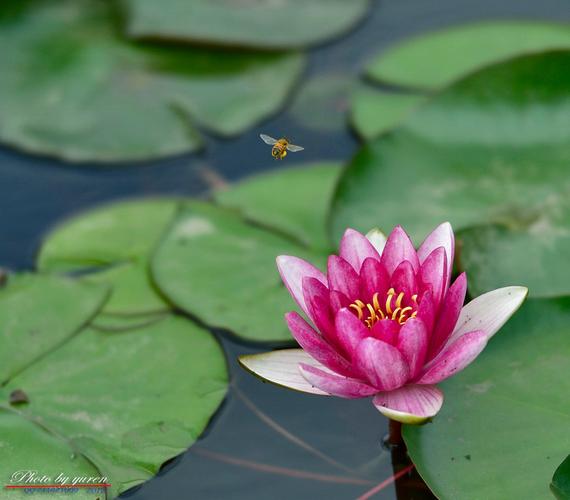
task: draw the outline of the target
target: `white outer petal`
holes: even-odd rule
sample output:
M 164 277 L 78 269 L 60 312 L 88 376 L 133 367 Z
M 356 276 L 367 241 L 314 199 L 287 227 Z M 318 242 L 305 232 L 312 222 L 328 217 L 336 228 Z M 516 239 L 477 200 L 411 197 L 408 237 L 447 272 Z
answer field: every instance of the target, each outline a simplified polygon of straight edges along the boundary
M 374 247 L 377 251 L 379 255 L 382 255 L 387 239 L 387 237 L 379 228 L 374 228 L 365 235 L 366 237 Z
M 314 366 L 326 372 L 331 372 L 326 367 L 315 360 L 301 349 L 283 349 L 264 353 L 240 356 L 238 359 L 239 363 L 246 369 L 263 380 L 283 387 L 302 392 L 329 396 L 329 394 L 311 385 L 301 374 L 299 367 L 299 363 L 303 363 Z
M 486 333 L 488 341 L 520 307 L 528 294 L 528 288 L 520 286 L 510 286 L 491 291 L 477 297 L 462 308 L 456 325 L 452 334 L 446 343 L 446 347 L 466 333 L 477 330 L 482 330 Z

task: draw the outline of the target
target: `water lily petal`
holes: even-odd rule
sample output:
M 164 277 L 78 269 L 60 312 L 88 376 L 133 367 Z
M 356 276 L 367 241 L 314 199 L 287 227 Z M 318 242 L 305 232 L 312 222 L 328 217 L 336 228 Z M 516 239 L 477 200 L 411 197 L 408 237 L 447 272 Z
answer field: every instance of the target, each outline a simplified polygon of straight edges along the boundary
M 332 290 L 329 294 L 330 300 L 330 305 L 333 316 L 335 316 L 341 308 L 349 307 L 351 301 L 343 293 L 336 290 Z
M 286 349 L 275 351 L 257 354 L 239 356 L 238 360 L 241 365 L 246 369 L 263 380 L 284 387 L 294 390 L 314 394 L 325 395 L 329 394 L 317 388 L 309 383 L 299 372 L 299 363 L 324 368 L 306 352 L 301 349 Z
M 399 324 L 395 321 L 388 319 L 384 319 L 377 322 L 370 330 L 370 336 L 387 343 L 392 345 L 396 345 L 399 333 L 401 328 Z
M 433 326 L 435 321 L 435 316 L 436 310 L 433 302 L 432 295 L 430 290 L 424 292 L 420 298 L 419 303 L 417 314 L 418 319 L 422 320 L 428 331 L 432 331 Z
M 448 282 L 451 278 L 454 257 L 455 243 L 454 234 L 451 224 L 448 222 L 444 222 L 432 231 L 426 238 L 419 248 L 417 254 L 421 263 L 423 263 L 434 250 L 439 247 L 444 247 L 447 259 L 447 272 Z
M 339 250 L 339 255 L 351 265 L 359 273 L 363 263 L 367 258 L 371 258 L 379 260 L 380 256 L 374 247 L 366 237 L 354 229 L 349 228 L 345 232 L 341 240 Z
M 372 228 L 366 235 L 366 237 L 374 247 L 380 256 L 384 249 L 387 239 L 386 235 L 378 228 Z
M 424 372 L 416 383 L 423 384 L 435 384 L 449 377 L 462 370 L 472 362 L 480 353 L 486 345 L 488 339 L 484 331 L 480 330 L 466 333 L 444 349 L 440 354 L 424 367 Z
M 442 407 L 444 397 L 442 392 L 435 385 L 407 385 L 393 391 L 379 393 L 373 398 L 373 403 L 380 412 L 387 417 L 393 420 L 408 424 L 419 424 L 436 415 Z
M 415 378 L 421 371 L 426 357 L 428 345 L 428 333 L 422 321 L 416 318 L 410 318 L 401 328 L 398 336 L 397 347 L 402 354 L 409 367 L 410 378 Z
M 336 334 L 336 338 L 338 343 L 351 360 L 353 358 L 355 349 L 360 342 L 370 334 L 366 326 L 357 318 L 353 312 L 346 308 L 342 308 L 337 314 L 335 318 Z
M 381 257 L 381 262 L 390 276 L 402 261 L 406 260 L 410 262 L 414 268 L 414 272 L 417 272 L 419 268 L 419 261 L 412 242 L 407 234 L 401 226 L 396 226 L 393 230 L 388 238 Z
M 528 288 L 519 286 L 511 286 L 494 290 L 479 296 L 463 307 L 460 313 L 458 321 L 452 334 L 445 345 L 448 345 L 466 333 L 475 330 L 482 330 L 486 333 L 487 339 L 491 338 L 518 309 L 522 304 L 528 293 Z
M 448 290 L 440 310 L 438 319 L 430 341 L 428 356 L 429 360 L 437 355 L 451 334 L 458 320 L 465 298 L 467 287 L 467 281 L 466 274 L 462 272 Z
M 302 348 L 315 359 L 328 368 L 338 373 L 347 374 L 351 373 L 350 362 L 345 359 L 296 312 L 290 312 L 285 315 L 287 324 L 292 334 Z
M 397 293 L 404 292 L 406 298 L 410 297 L 418 291 L 414 269 L 412 263 L 404 259 L 397 267 L 394 271 L 390 279 L 390 285 Z
M 306 306 L 303 294 L 302 283 L 304 277 L 313 277 L 327 285 L 327 278 L 320 270 L 304 260 L 293 256 L 282 255 L 276 258 L 277 266 L 282 279 L 289 292 L 299 305 L 304 312 L 309 315 L 307 306 Z
M 299 368 L 301 375 L 314 387 L 331 395 L 351 399 L 367 397 L 378 392 L 377 389 L 358 380 L 333 374 L 305 363 L 300 363 Z
M 448 284 L 447 265 L 447 258 L 445 249 L 441 246 L 432 251 L 424 261 L 421 266 L 420 274 L 423 285 L 427 288 L 431 288 L 434 305 L 437 309 L 447 289 Z
M 359 276 L 352 266 L 342 258 L 332 254 L 328 259 L 328 274 L 329 290 L 338 290 L 351 300 L 358 298 L 359 292 Z
M 395 389 L 404 385 L 409 376 L 409 368 L 403 356 L 397 348 L 387 343 L 374 338 L 368 337 L 360 342 L 356 349 L 355 353 L 354 366 L 365 375 L 372 385 L 376 387 L 381 391 L 389 391 Z
M 308 311 L 308 315 L 311 320 L 317 329 L 325 336 L 334 330 L 334 324 L 330 304 L 329 289 L 317 279 L 310 277 L 303 278 L 303 295 Z
M 380 297 L 384 297 L 389 287 L 389 276 L 385 269 L 377 259 L 367 258 L 363 263 L 360 274 L 360 288 L 361 300 L 367 302 L 371 302 L 374 294 L 378 293 Z

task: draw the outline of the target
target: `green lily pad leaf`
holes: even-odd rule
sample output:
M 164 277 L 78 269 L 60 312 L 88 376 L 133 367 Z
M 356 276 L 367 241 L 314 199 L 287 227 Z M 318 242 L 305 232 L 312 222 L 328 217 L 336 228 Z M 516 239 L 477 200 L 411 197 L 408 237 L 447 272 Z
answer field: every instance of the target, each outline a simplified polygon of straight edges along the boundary
M 325 133 L 329 133 L 343 130 L 346 126 L 346 112 L 349 106 L 349 98 L 351 89 L 354 84 L 354 77 L 336 74 L 325 74 L 316 76 L 304 84 L 295 99 L 289 110 L 290 115 L 296 122 L 309 129 Z
M 479 358 L 463 372 L 440 384 L 446 398 L 443 407 L 432 423 L 420 427 L 404 426 L 404 436 L 410 455 L 420 474 L 438 498 L 461 498 L 467 500 L 485 498 L 521 498 L 544 499 L 551 498 L 548 488 L 554 466 L 566 457 L 570 448 L 570 436 L 567 431 L 570 424 L 570 378 L 559 375 L 567 373 L 570 363 L 570 298 L 554 300 L 529 300 L 493 340 Z
M 243 1 L 221 0 L 214 2 L 207 0 L 195 0 L 189 3 L 182 0 L 166 0 L 158 4 L 150 0 L 127 0 L 128 12 L 128 33 L 132 36 L 145 38 L 170 39 L 211 44 L 270 49 L 298 48 L 322 42 L 351 29 L 365 14 L 369 6 L 369 0 L 353 0 L 349 2 L 342 0 L 285 0 L 277 2 L 270 0 Z
M 566 264 L 570 239 L 570 178 L 567 174 L 570 142 L 570 51 L 560 51 L 522 57 L 487 68 L 460 81 L 420 108 L 398 129 L 364 146 L 341 177 L 334 199 L 331 216 L 333 233 L 337 238 L 348 225 L 364 231 L 377 226 L 388 232 L 395 224 L 402 224 L 417 243 L 442 221 L 450 220 L 456 231 L 495 223 L 503 228 L 496 241 L 481 236 L 473 248 L 468 248 L 476 237 L 468 238 L 461 248 L 459 264 L 474 281 L 469 284 L 473 295 L 504 284 L 528 285 L 532 297 L 570 294 L 570 269 Z M 473 234 L 490 234 L 487 228 Z M 490 268 L 477 276 L 487 264 Z
M 570 48 L 570 26 L 561 23 L 522 21 L 493 21 L 454 27 L 425 34 L 388 49 L 372 61 L 367 69 L 368 76 L 375 80 L 408 87 L 426 89 L 438 89 L 485 65 L 504 60 L 514 56 L 538 52 L 550 49 Z
M 98 314 L 90 324 L 91 327 L 97 330 L 108 332 L 121 332 L 127 330 L 143 328 L 161 320 L 165 318 L 170 313 L 164 312 L 156 313 L 132 315 L 122 315 L 102 313 Z
M 332 162 L 321 163 L 273 171 L 255 176 L 241 182 L 230 189 L 215 193 L 215 199 L 222 206 L 239 210 L 244 217 L 259 224 L 279 230 L 313 248 L 329 249 L 330 245 L 324 229 L 324 223 L 337 179 L 340 172 L 340 165 Z
M 555 471 L 550 487 L 552 492 L 558 500 L 566 500 L 570 499 L 570 454 L 566 458 Z
M 3 480 L 3 487 L 6 499 L 10 497 L 9 492 L 13 493 L 13 497 L 18 497 L 18 490 L 6 490 L 4 485 L 21 485 L 26 484 L 26 471 L 35 471 L 39 479 L 44 476 L 48 479 L 47 484 L 71 484 L 75 478 L 100 478 L 101 474 L 96 467 L 81 455 L 74 453 L 67 442 L 47 432 L 39 426 L 16 414 L 0 408 L 0 470 Z M 98 496 L 84 488 L 73 492 L 72 498 L 83 500 L 92 500 Z M 62 491 L 58 492 L 50 491 L 49 498 L 59 500 L 70 498 L 70 492 Z
M 124 39 L 117 31 L 121 18 L 115 3 L 92 0 L 45 0 L 0 13 L 0 74 L 10 76 L 0 79 L 0 141 L 31 152 L 47 154 L 74 161 L 111 161 L 142 160 L 194 151 L 201 147 L 202 140 L 195 126 L 199 125 L 224 136 L 238 134 L 279 109 L 302 70 L 304 58 L 296 54 L 243 53 L 196 48 L 167 47 L 134 44 Z
M 24 274 L 9 276 L 8 283 L 0 289 L 0 384 L 4 383 L 15 375 L 74 335 L 98 313 L 108 296 L 108 287 L 78 281 L 56 276 Z
M 418 107 L 426 101 L 426 96 L 418 94 L 390 92 L 366 86 L 361 86 L 352 93 L 350 106 L 351 112 L 350 118 L 352 126 L 363 139 L 370 140 L 398 126 Z
M 149 199 L 145 200 L 125 201 L 100 207 L 77 216 L 55 228 L 41 247 L 37 260 L 38 269 L 55 272 L 84 273 L 83 281 L 109 283 L 113 285 L 112 294 L 103 311 L 110 314 L 146 314 L 168 310 L 169 306 L 156 291 L 148 276 L 148 256 L 168 226 L 177 211 L 179 201 L 172 199 Z
M 225 396 L 228 377 L 223 351 L 212 335 L 186 319 L 171 316 L 148 326 L 119 333 L 107 333 L 88 329 L 14 378 L 7 387 L 7 391 L 22 390 L 29 396 L 29 404 L 22 405 L 20 411 L 27 418 L 39 420 L 45 428 L 66 438 L 74 448 L 96 465 L 101 475 L 107 476 L 112 486 L 109 491 L 113 496 L 149 478 L 157 472 L 162 463 L 185 450 L 203 430 Z
M 274 259 L 281 254 L 295 255 L 306 259 L 323 268 L 326 256 L 325 252 L 311 251 L 276 231 L 269 230 L 247 221 L 232 211 L 203 203 L 196 202 L 187 204 L 158 248 L 151 264 L 153 276 L 158 287 L 176 305 L 211 326 L 228 329 L 245 339 L 263 341 L 278 341 L 292 339 L 283 319 L 283 314 L 293 307 L 293 302 L 279 276 Z

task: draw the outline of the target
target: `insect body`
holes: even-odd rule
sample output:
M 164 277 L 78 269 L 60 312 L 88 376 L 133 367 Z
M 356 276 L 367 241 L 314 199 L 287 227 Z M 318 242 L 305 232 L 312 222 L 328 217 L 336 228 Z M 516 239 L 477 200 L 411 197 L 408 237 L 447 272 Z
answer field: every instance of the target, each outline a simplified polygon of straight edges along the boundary
M 278 140 L 264 134 L 260 134 L 261 139 L 267 144 L 273 146 L 271 151 L 272 155 L 276 159 L 282 159 L 286 156 L 288 151 L 295 152 L 303 150 L 305 148 L 290 143 L 288 139 L 284 138 L 281 138 Z

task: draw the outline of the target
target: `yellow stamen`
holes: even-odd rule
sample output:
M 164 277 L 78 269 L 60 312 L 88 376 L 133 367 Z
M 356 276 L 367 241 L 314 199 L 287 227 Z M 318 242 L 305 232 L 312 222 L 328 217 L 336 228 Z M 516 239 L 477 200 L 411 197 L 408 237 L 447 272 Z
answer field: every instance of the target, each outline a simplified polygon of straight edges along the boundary
M 393 287 L 386 292 L 387 296 L 384 309 L 381 307 L 380 298 L 380 294 L 377 292 L 373 294 L 371 303 L 365 303 L 360 300 L 355 300 L 349 307 L 355 311 L 359 320 L 364 321 L 367 327 L 371 328 L 379 321 L 388 318 L 397 322 L 402 326 L 408 319 L 417 317 L 417 313 L 414 306 L 409 306 L 401 307 L 405 297 L 405 292 L 396 293 Z M 411 300 L 417 307 L 417 294 L 411 295 Z M 392 300 L 395 296 L 394 304 Z M 391 308 L 395 306 L 395 310 Z
M 388 295 L 385 306 L 385 310 L 386 310 L 388 314 L 392 314 L 391 303 L 392 298 L 395 293 L 395 290 L 392 288 L 390 288 L 387 293 Z
M 396 317 L 401 309 L 399 306 L 398 308 L 396 308 L 393 312 L 391 319 L 394 320 L 396 319 Z
M 360 319 L 361 321 L 363 317 L 363 313 L 361 308 L 356 304 L 350 304 L 350 306 L 349 307 L 354 309 L 357 313 L 359 321 Z
M 374 309 L 379 310 L 380 310 L 380 306 L 378 298 L 379 293 L 377 291 L 373 296 L 373 303 Z
M 397 308 L 401 307 L 401 303 L 403 299 L 404 295 L 404 292 L 401 292 L 398 296 L 396 302 L 396 306 Z
M 411 296 L 411 300 L 415 303 L 417 304 L 417 294 L 415 294 Z

